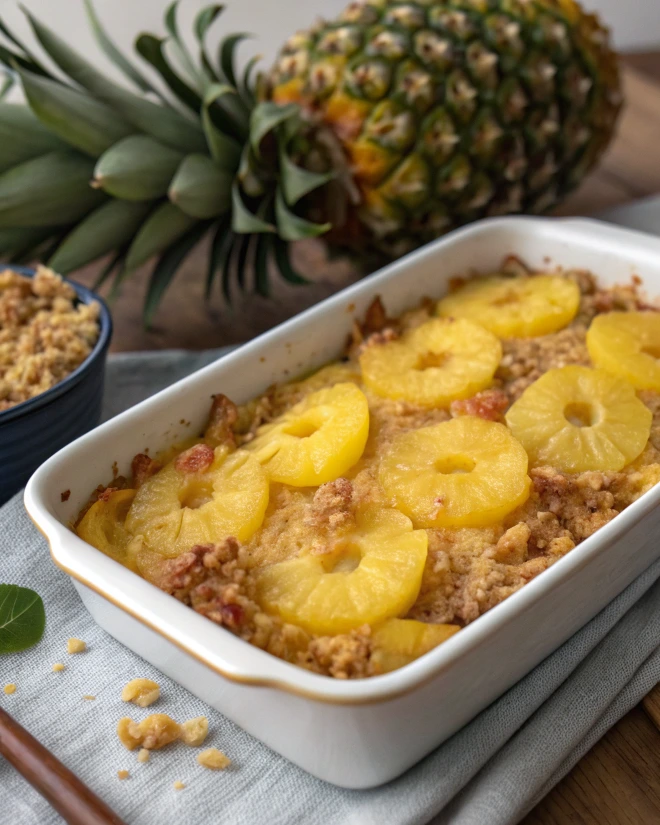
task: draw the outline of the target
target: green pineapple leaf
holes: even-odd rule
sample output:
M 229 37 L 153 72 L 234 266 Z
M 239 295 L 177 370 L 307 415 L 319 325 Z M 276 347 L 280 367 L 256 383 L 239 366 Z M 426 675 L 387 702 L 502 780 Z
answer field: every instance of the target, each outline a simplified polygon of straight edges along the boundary
M 156 263 L 149 282 L 143 313 L 144 324 L 149 329 L 155 313 L 171 281 L 175 275 L 181 263 L 197 244 L 209 228 L 209 222 L 201 222 L 194 225 L 191 230 L 169 246 Z
M 0 101 L 2 101 L 13 87 L 15 82 L 15 75 L 7 71 L 1 71 L 2 79 L 0 82 Z
M 235 233 L 240 234 L 248 234 L 264 232 L 276 232 L 275 227 L 250 212 L 244 204 L 237 184 L 235 183 L 232 188 L 232 228 Z
M 223 253 L 221 281 L 223 295 L 228 306 L 232 307 L 231 290 L 231 265 L 237 242 L 237 237 L 232 231 L 227 240 L 226 248 Z M 238 239 L 240 242 L 240 235 Z
M 238 86 L 234 68 L 235 56 L 236 49 L 241 42 L 252 37 L 250 33 L 236 33 L 225 38 L 220 44 L 219 57 L 219 62 L 221 70 L 228 83 L 234 87 Z
M 204 8 L 199 12 L 195 19 L 193 28 L 200 47 L 200 61 L 204 70 L 212 82 L 218 82 L 220 79 L 217 72 L 211 64 L 206 51 L 205 40 L 207 32 L 215 20 L 224 10 L 224 5 L 213 5 Z
M 92 0 L 83 0 L 91 29 L 100 48 L 115 66 L 144 93 L 152 93 L 161 96 L 158 90 L 121 52 L 106 32 L 94 8 Z
M 0 18 L 0 32 L 11 42 L 20 49 L 20 53 L 14 53 L 4 47 L 0 47 L 0 58 L 8 67 L 15 63 L 22 68 L 31 71 L 36 74 L 54 79 L 52 74 L 34 57 L 23 43 L 17 38 Z M 5 58 L 9 55 L 9 59 Z
M 93 170 L 93 161 L 85 156 L 72 151 L 54 151 L 27 161 L 7 171 L 0 176 L 0 227 L 41 227 L 67 224 L 78 221 L 105 200 L 105 194 L 88 186 Z
M 135 47 L 138 52 L 161 76 L 168 87 L 180 101 L 194 112 L 199 112 L 202 101 L 200 95 L 179 77 L 173 70 L 165 58 L 163 47 L 165 40 L 150 34 L 140 34 L 135 43 Z
M 315 173 L 297 166 L 286 153 L 285 149 L 280 149 L 280 170 L 282 191 L 287 205 L 293 207 L 303 196 L 324 185 L 335 177 L 335 173 Z
M 203 93 L 207 80 L 194 62 L 186 47 L 184 42 L 179 33 L 177 19 L 178 4 L 180 0 L 174 0 L 167 8 L 164 17 L 165 25 L 171 37 L 171 46 L 179 61 L 183 65 L 190 77 L 196 84 L 199 92 Z
M 240 87 L 239 92 L 248 107 L 253 108 L 256 101 L 256 98 L 253 87 L 252 74 L 258 62 L 262 59 L 261 55 L 255 55 L 248 61 L 244 70 Z
M 243 235 L 239 240 L 237 245 L 236 264 L 237 281 L 240 291 L 244 294 L 246 287 L 246 278 L 249 254 L 253 245 L 254 235 Z
M 34 33 L 44 49 L 62 71 L 105 103 L 113 108 L 138 130 L 150 135 L 164 143 L 183 151 L 205 151 L 205 141 L 201 128 L 170 107 L 154 103 L 132 93 L 109 80 L 90 63 L 69 47 L 67 43 L 31 15 L 26 12 Z
M 148 201 L 165 196 L 176 172 L 184 158 L 183 154 L 163 145 L 148 135 L 132 135 L 117 142 L 101 155 L 94 170 L 94 177 L 92 184 L 114 197 L 134 201 Z
M 145 221 L 138 231 L 128 249 L 121 279 L 156 255 L 162 254 L 169 245 L 180 238 L 194 226 L 196 221 L 173 204 L 167 201 L 157 207 Z
M 192 154 L 185 157 L 178 168 L 168 190 L 169 199 L 183 211 L 193 217 L 200 219 L 214 218 L 229 212 L 231 205 L 231 189 L 233 176 L 215 164 L 207 155 Z
M 207 89 L 202 110 L 203 116 L 203 123 L 208 141 L 208 133 L 204 124 L 208 121 L 208 129 L 213 128 L 216 133 L 220 133 L 236 145 L 240 155 L 240 149 L 243 144 L 245 128 L 240 118 L 236 116 L 235 107 L 231 105 L 232 98 L 236 97 L 236 90 L 226 84 L 211 84 Z M 236 156 L 234 151 L 231 156 Z
M 18 258 L 37 248 L 52 237 L 58 231 L 56 227 L 28 227 L 15 228 L 0 228 L 0 258 L 6 258 L 18 263 Z
M 235 94 L 235 89 L 225 84 L 212 84 L 208 88 L 204 97 L 202 112 L 202 123 L 211 156 L 217 165 L 228 171 L 232 171 L 236 169 L 240 160 L 241 146 L 236 140 L 217 127 L 210 114 L 209 109 L 217 100 L 226 95 Z
M 224 10 L 224 5 L 215 4 L 204 8 L 197 14 L 193 25 L 195 36 L 202 47 L 208 30 L 217 18 Z
M 26 97 L 31 109 L 44 126 L 71 146 L 94 158 L 108 149 L 118 141 L 131 134 L 132 130 L 130 125 L 117 116 L 116 112 L 87 93 L 22 70 L 18 70 Z
M 268 274 L 268 265 L 269 255 L 274 237 L 267 235 L 259 235 L 257 238 L 254 259 L 255 281 L 256 292 L 263 297 L 270 298 L 270 284 Z
M 116 269 L 116 277 L 118 277 L 121 272 L 122 265 L 126 254 L 126 248 L 124 247 L 119 250 L 115 255 L 111 257 L 107 264 L 103 267 L 93 285 L 93 289 L 98 290 L 111 276 Z M 116 296 L 111 293 L 110 300 L 111 300 Z
M 122 248 L 133 237 L 151 209 L 151 204 L 113 199 L 102 205 L 86 216 L 64 239 L 48 262 L 49 266 L 59 273 L 66 274 L 77 269 L 118 248 Z
M 289 248 L 287 243 L 279 238 L 274 239 L 273 251 L 276 264 L 280 273 L 285 280 L 294 285 L 305 285 L 311 282 L 295 271 L 290 263 Z
M 287 208 L 281 189 L 277 189 L 275 203 L 275 212 L 277 229 L 279 237 L 286 241 L 295 241 L 320 236 L 331 229 L 331 224 L 327 223 L 323 224 L 319 224 L 308 221 L 296 215 Z
M 68 146 L 44 127 L 27 106 L 0 101 L 0 174 L 26 161 L 54 150 L 66 150 Z
M 219 224 L 214 234 L 209 255 L 207 273 L 205 287 L 205 296 L 207 300 L 210 298 L 214 281 L 224 262 L 223 254 L 228 253 L 228 240 L 231 234 L 231 222 L 227 220 Z
M 258 159 L 260 155 L 260 145 L 264 137 L 285 121 L 299 115 L 299 108 L 295 103 L 282 106 L 272 102 L 261 102 L 253 109 L 250 120 L 250 145 Z

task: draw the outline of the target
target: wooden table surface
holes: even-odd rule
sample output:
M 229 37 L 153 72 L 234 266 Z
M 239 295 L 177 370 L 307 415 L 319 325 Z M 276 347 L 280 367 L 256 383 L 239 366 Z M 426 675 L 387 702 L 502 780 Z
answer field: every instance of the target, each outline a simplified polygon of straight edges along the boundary
M 202 299 L 204 264 L 201 255 L 190 259 L 164 301 L 153 330 L 143 331 L 140 318 L 140 305 L 146 282 L 146 272 L 141 273 L 128 285 L 114 306 L 116 330 L 112 348 L 117 351 L 174 347 L 199 349 L 245 340 L 355 280 L 357 274 L 347 262 L 327 262 L 320 247 L 311 243 L 295 252 L 307 273 L 314 273 L 315 284 L 312 288 L 296 289 L 278 284 L 272 303 L 254 296 L 238 301 L 231 312 L 224 308 L 218 295 L 209 307 L 204 308 Z M 660 687 L 619 722 L 522 822 L 526 825 L 659 825 L 660 817 Z M 557 212 L 562 215 L 590 214 L 660 192 L 660 52 L 625 57 L 624 86 L 627 103 L 617 137 L 601 166 Z M 92 283 L 98 267 L 90 267 L 79 280 Z

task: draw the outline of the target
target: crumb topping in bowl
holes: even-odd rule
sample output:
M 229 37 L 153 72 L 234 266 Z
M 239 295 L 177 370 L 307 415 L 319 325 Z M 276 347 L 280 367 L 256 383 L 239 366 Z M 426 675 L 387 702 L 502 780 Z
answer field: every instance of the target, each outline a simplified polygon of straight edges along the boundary
M 100 309 L 98 302 L 87 304 L 79 302 L 73 287 L 50 269 L 39 265 L 33 277 L 27 277 L 9 269 L 0 272 L 0 412 L 37 396 L 59 383 L 82 364 L 92 351 L 100 333 L 99 317 Z

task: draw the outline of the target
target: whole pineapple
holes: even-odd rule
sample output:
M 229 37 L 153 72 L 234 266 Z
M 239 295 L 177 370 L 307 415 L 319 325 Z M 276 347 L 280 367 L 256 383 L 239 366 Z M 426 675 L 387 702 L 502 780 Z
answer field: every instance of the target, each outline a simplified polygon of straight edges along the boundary
M 517 212 L 543 213 L 577 185 L 609 142 L 621 102 L 616 61 L 608 46 L 606 33 L 595 17 L 585 14 L 574 0 L 369 0 L 351 3 L 337 20 L 294 35 L 285 46 L 269 78 L 271 99 L 281 103 L 297 102 L 311 115 L 328 124 L 341 141 L 360 195 L 350 228 L 355 243 L 371 242 L 397 255 L 452 228 L 481 217 Z
M 269 261 L 292 283 L 304 282 L 289 262 L 288 243 L 321 234 L 330 245 L 395 257 L 463 223 L 488 215 L 545 211 L 581 181 L 611 139 L 621 100 L 617 66 L 605 29 L 573 0 L 366 0 L 350 4 L 338 19 L 292 36 L 270 73 L 253 82 L 254 59 L 239 79 L 233 57 L 242 34 L 226 37 L 215 63 L 206 53 L 205 36 L 222 7 L 203 8 L 194 22 L 202 60 L 194 61 L 178 33 L 175 1 L 164 17 L 176 64 L 169 64 L 162 38 L 143 33 L 135 42 L 138 53 L 162 78 L 160 86 L 116 49 L 85 0 L 100 47 L 136 87 L 136 93 L 116 84 L 35 19 L 29 20 L 41 46 L 73 84 L 56 77 L 0 24 L 9 45 L 0 45 L 0 61 L 20 76 L 29 108 L 0 102 L 0 257 L 42 257 L 65 274 L 108 253 L 114 253 L 101 279 L 114 275 L 114 287 L 150 257 L 157 257 L 146 299 L 145 316 L 149 321 L 182 260 L 210 229 L 214 232 L 207 276 L 207 292 L 219 273 L 225 296 L 230 298 L 232 277 L 245 289 L 247 271 L 254 271 L 254 288 L 268 295 Z

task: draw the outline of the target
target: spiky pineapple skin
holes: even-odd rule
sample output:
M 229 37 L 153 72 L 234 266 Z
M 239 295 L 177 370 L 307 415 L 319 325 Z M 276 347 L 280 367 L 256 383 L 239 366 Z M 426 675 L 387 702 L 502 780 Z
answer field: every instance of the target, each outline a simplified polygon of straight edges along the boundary
M 574 0 L 369 0 L 351 3 L 337 19 L 296 34 L 286 43 L 268 79 L 266 93 L 277 103 L 297 102 L 316 119 L 328 124 L 343 146 L 361 198 L 345 228 L 345 239 L 361 244 L 368 241 L 388 254 L 400 254 L 462 224 L 482 217 L 519 212 L 542 213 L 571 192 L 597 160 L 611 139 L 621 103 L 617 60 L 608 43 L 608 34 L 594 15 L 586 14 Z

